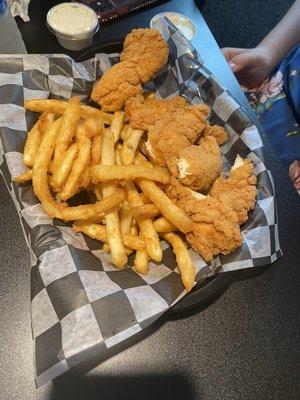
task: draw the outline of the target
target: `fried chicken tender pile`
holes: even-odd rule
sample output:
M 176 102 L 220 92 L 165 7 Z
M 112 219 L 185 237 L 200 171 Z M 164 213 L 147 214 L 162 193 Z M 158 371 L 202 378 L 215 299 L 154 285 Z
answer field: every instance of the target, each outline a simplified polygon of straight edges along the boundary
M 211 261 L 214 256 L 220 253 L 227 254 L 233 251 L 242 244 L 242 236 L 237 221 L 236 213 L 226 204 L 215 198 L 209 197 L 199 198 L 197 193 L 186 187 L 180 184 L 176 178 L 172 177 L 170 180 L 170 184 L 166 192 L 169 197 L 190 216 L 194 223 L 194 227 L 193 231 L 186 234 L 186 238 L 193 248 L 197 252 L 202 256 L 205 261 Z
M 206 117 L 209 111 L 208 107 L 202 104 L 198 105 L 187 105 L 174 112 L 168 113 L 160 120 L 155 125 L 151 127 L 148 133 L 148 140 L 146 144 L 150 156 L 157 165 L 164 166 L 168 160 L 173 157 L 178 157 L 181 150 L 195 143 L 207 125 Z
M 181 183 L 195 190 L 198 190 L 202 192 L 207 192 L 213 183 L 220 174 L 222 170 L 220 149 L 214 136 L 206 136 L 201 138 L 198 146 L 192 145 L 180 151 L 177 157 L 173 157 L 167 161 L 167 166 L 169 170 L 174 177 L 178 178 Z
M 174 112 L 186 106 L 187 102 L 183 97 L 177 96 L 171 99 L 165 99 L 167 100 L 151 98 L 145 99 L 142 95 L 138 95 L 133 97 L 126 101 L 125 106 L 125 111 L 128 118 L 133 128 L 138 129 L 146 130 L 147 131 L 152 127 L 159 121 L 164 118 L 166 113 Z
M 92 91 L 91 98 L 102 107 L 103 111 L 115 111 L 119 110 L 123 107 L 126 100 L 142 92 L 142 88 L 141 84 L 147 82 L 153 78 L 158 70 L 167 62 L 169 51 L 168 46 L 158 31 L 154 29 L 136 29 L 126 36 L 124 44 L 124 49 L 120 57 L 120 62 L 104 73 L 98 82 L 96 82 Z
M 168 59 L 169 51 L 168 46 L 157 29 L 134 29 L 131 33 L 126 36 L 122 53 L 121 52 L 120 61 L 129 61 L 135 64 L 136 71 L 142 83 L 146 83 L 153 78 L 158 70 L 165 65 Z
M 243 224 L 248 218 L 248 211 L 254 208 L 257 191 L 256 187 L 257 179 L 253 174 L 253 163 L 249 160 L 244 160 L 238 156 L 231 170 L 227 179 L 223 177 L 218 178 L 214 183 L 208 195 L 217 199 L 228 206 L 233 209 L 237 216 L 238 223 Z

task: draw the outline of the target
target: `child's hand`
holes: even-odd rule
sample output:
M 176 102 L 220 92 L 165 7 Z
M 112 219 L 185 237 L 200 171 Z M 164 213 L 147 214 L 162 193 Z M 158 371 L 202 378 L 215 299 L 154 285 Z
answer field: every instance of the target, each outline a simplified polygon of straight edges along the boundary
M 269 52 L 266 48 L 261 47 L 257 47 L 252 49 L 230 48 L 223 48 L 222 51 L 230 67 L 236 76 L 239 82 L 244 86 L 250 89 L 259 86 L 269 75 L 274 66 L 273 67 L 272 58 Z

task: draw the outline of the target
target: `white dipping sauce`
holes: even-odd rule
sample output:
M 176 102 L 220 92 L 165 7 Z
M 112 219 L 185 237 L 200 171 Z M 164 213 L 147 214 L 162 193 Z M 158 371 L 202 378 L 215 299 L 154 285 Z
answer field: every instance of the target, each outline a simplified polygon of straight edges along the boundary
M 85 32 L 92 30 L 95 24 L 95 20 L 93 14 L 86 7 L 74 6 L 70 3 L 71 4 L 62 4 L 61 6 L 54 10 L 49 19 L 49 22 L 53 28 L 57 30 L 66 34 L 77 34 Z
M 70 50 L 80 50 L 88 46 L 92 42 L 93 36 L 98 30 L 99 26 L 97 14 L 89 7 L 80 3 L 62 3 L 50 9 L 47 15 L 47 24 L 50 31 L 55 34 L 58 41 L 62 46 Z

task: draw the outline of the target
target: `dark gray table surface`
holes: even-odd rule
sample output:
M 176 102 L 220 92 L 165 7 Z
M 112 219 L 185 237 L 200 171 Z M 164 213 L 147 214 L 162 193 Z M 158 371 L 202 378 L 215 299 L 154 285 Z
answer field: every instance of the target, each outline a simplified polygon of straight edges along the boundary
M 69 399 L 158 399 L 261 400 L 296 400 L 296 351 L 298 344 L 298 312 L 300 287 L 298 267 L 300 256 L 300 202 L 276 156 L 261 133 L 266 145 L 267 158 L 274 177 L 278 204 L 280 238 L 284 257 L 261 274 L 257 271 L 243 271 L 227 291 L 205 309 L 176 320 L 163 320 L 145 334 L 143 339 L 98 365 L 97 356 L 81 369 L 37 390 L 34 386 L 30 323 L 29 268 L 29 255 L 15 209 L 1 178 L 0 187 L 0 356 L 0 400 Z M 95 40 L 99 42 L 120 38 L 134 27 L 147 26 L 152 16 L 159 12 L 172 9 L 189 15 L 196 23 L 198 31 L 194 44 L 205 61 L 206 65 L 233 94 L 242 105 L 252 114 L 250 108 L 208 28 L 193 2 L 175 0 L 126 18 L 100 30 Z M 19 25 L 28 52 L 64 52 L 46 30 L 44 26 L 45 11 L 56 1 L 32 1 L 30 10 L 31 22 Z M 44 50 L 41 49 L 40 39 L 44 41 Z

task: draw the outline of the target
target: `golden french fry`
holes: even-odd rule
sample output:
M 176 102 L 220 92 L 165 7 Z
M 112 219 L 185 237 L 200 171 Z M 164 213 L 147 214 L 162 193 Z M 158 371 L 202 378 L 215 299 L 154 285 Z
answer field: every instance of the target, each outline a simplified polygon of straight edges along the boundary
M 140 193 L 140 197 L 144 205 L 145 204 L 153 204 L 151 200 L 150 200 L 142 193 Z
M 104 125 L 103 122 L 98 119 L 92 118 L 90 118 L 85 120 L 83 124 L 78 127 L 76 133 L 77 138 L 79 139 L 80 135 L 84 134 L 92 138 L 98 135 L 102 135 L 104 129 Z
M 107 242 L 105 226 L 98 224 L 79 221 L 73 224 L 73 229 L 77 232 L 82 232 L 94 239 L 96 239 L 102 242 Z
M 123 234 L 124 245 L 127 247 L 128 247 L 135 250 L 141 250 L 145 249 L 145 243 L 143 239 L 137 236 L 129 234 Z
M 45 111 L 47 112 L 42 113 L 41 118 L 40 116 L 38 123 L 39 121 L 38 127 L 39 131 L 41 134 L 42 135 L 48 130 L 53 123 L 55 119 L 55 114 L 49 111 Z
M 147 219 L 156 217 L 161 214 L 159 209 L 157 208 L 155 204 L 143 204 L 143 205 L 131 208 L 130 211 L 134 218 L 139 219 Z
M 100 200 L 93 204 L 88 204 L 71 207 L 62 208 L 61 213 L 61 218 L 66 221 L 73 220 L 91 220 L 102 219 L 105 213 L 110 211 L 117 207 L 125 198 L 124 192 L 121 190 L 116 190 L 114 194 Z
M 122 165 L 122 163 L 120 155 L 120 151 L 119 146 L 116 148 L 115 157 L 116 161 L 115 159 L 117 165 Z
M 154 168 L 161 173 L 165 174 L 166 176 L 170 177 L 170 174 L 168 169 L 166 168 L 168 167 L 157 166 L 159 165 L 154 165 Z
M 26 182 L 32 180 L 33 171 L 34 170 L 30 169 L 28 170 L 22 174 L 14 178 L 13 181 L 17 182 L 19 184 L 25 183 Z M 131 217 L 132 219 L 132 216 Z
M 110 129 L 105 129 L 103 133 L 102 147 L 101 150 L 102 151 L 101 156 L 101 165 L 114 165 L 115 161 L 114 144 L 114 136 Z
M 85 188 L 86 190 L 90 184 L 91 179 L 90 176 L 90 169 L 88 165 L 84 171 L 82 175 L 80 180 L 79 185 L 80 188 Z
M 109 253 L 110 251 L 110 249 L 108 243 L 104 243 L 102 249 L 103 252 Z
M 146 146 L 146 142 L 142 140 L 141 140 L 139 144 L 139 150 L 141 153 L 141 154 L 146 156 L 148 153 L 147 147 Z
M 181 231 L 185 233 L 193 230 L 193 223 L 191 219 L 174 203 L 172 201 L 154 182 L 143 180 L 139 180 L 138 183 L 141 188 L 143 192 L 157 207 L 165 218 L 166 218 L 171 222 Z
M 131 236 L 137 236 L 137 231 L 138 233 L 137 226 L 135 232 L 131 233 L 131 226 L 133 219 L 132 215 L 129 211 L 129 205 L 127 201 L 125 200 L 119 212 L 119 217 L 121 230 L 123 237 L 123 241 L 124 239 L 124 234 L 129 233 L 133 235 Z M 128 257 L 132 252 L 132 249 L 126 248 L 125 246 L 125 250 Z
M 32 179 L 34 192 L 41 202 L 43 208 L 49 217 L 67 220 L 84 219 L 99 217 L 100 214 L 110 210 L 113 208 L 125 199 L 124 192 L 119 190 L 114 192 L 113 196 L 105 198 L 97 203 L 88 205 L 83 205 L 75 207 L 68 207 L 63 204 L 59 204 L 53 199 L 48 186 L 48 180 L 47 171 L 54 149 L 55 142 L 60 130 L 61 118 L 56 120 L 47 132 L 43 136 L 38 154 L 37 154 L 33 169 L 33 174 Z
M 39 121 L 37 121 L 35 125 L 33 127 L 28 133 L 24 148 L 23 155 L 23 163 L 30 168 L 33 167 L 34 161 L 40 145 L 41 139 L 41 135 L 39 129 Z
M 136 253 L 134 263 L 134 268 L 136 271 L 137 272 L 141 274 L 147 274 L 149 267 L 148 262 L 149 264 L 149 256 L 145 248 L 142 250 L 137 250 Z
M 136 154 L 134 163 L 137 165 L 140 165 L 151 168 L 155 168 L 153 164 L 140 152 L 138 151 Z
M 80 103 L 78 97 L 73 97 L 68 101 L 66 110 L 62 117 L 61 127 L 60 132 L 57 138 L 55 146 L 54 155 L 54 163 L 53 167 L 54 169 L 54 173 L 65 157 L 68 148 L 70 143 L 75 135 L 80 115 Z
M 124 141 L 125 141 L 129 133 L 132 129 L 132 127 L 128 124 L 124 124 L 122 129 L 120 133 L 120 138 Z
M 162 250 L 159 239 L 158 235 L 153 226 L 151 219 L 144 219 L 142 220 L 137 220 L 138 224 L 140 228 L 141 234 L 145 242 L 147 252 L 152 259 L 158 262 L 162 261 Z M 132 182 L 128 182 L 125 186 L 125 191 L 127 199 L 132 207 L 140 206 L 143 205 L 142 201 L 139 196 L 139 194 L 136 189 Z
M 52 196 L 48 187 L 48 175 L 47 177 L 48 167 L 54 150 L 54 146 L 61 127 L 61 117 L 55 121 L 47 132 L 43 135 L 38 153 L 37 152 L 33 168 L 33 177 L 32 175 L 33 189 L 35 194 L 39 199 L 41 203 L 43 208 L 49 217 L 52 218 L 56 217 L 61 219 L 62 217 L 61 211 L 63 206 L 55 201 Z
M 181 238 L 177 234 L 173 233 L 167 233 L 163 235 L 164 239 L 172 245 L 175 254 L 178 267 L 179 271 L 180 271 L 181 277 L 182 282 L 185 287 L 187 292 L 191 290 L 194 284 L 195 278 L 195 268 L 188 250 L 185 244 Z
M 98 185 L 95 185 L 93 189 L 97 199 L 99 200 L 103 198 L 102 192 L 102 188 L 101 184 L 96 184 Z
M 136 221 L 136 220 L 133 219 L 132 221 L 132 225 L 130 229 L 130 233 L 131 235 L 136 236 L 138 235 L 138 225 Z
M 65 185 L 59 195 L 60 199 L 66 200 L 72 197 L 77 191 L 79 187 L 80 180 L 89 162 L 91 146 L 91 139 L 84 135 L 79 138 L 78 144 L 78 149 L 79 147 L 78 155 L 74 162 L 70 173 L 68 177 Z
M 102 146 L 103 135 L 101 134 L 97 135 L 93 138 L 93 139 L 91 151 L 91 165 L 100 164 L 101 160 Z
M 112 166 L 104 165 L 95 165 L 91 167 L 91 175 L 93 183 L 113 181 L 114 180 L 135 180 L 140 178 L 160 182 L 166 184 L 169 182 L 169 177 L 164 173 L 155 169 L 142 166 L 130 165 L 116 165 Z
M 191 219 L 174 203 L 171 200 L 154 182 L 143 180 L 138 180 L 138 183 L 146 197 L 150 199 L 154 203 L 164 216 L 180 230 L 185 233 L 191 231 L 193 228 L 193 223 Z M 154 168 L 150 162 L 140 153 L 137 154 L 135 161 L 136 165 L 150 166 L 150 165 Z
M 79 221 L 81 222 L 74 223 L 73 227 L 76 232 L 82 232 L 93 238 L 103 242 L 108 242 L 105 226 L 97 224 Z M 133 236 L 129 234 L 126 234 L 123 236 L 124 240 L 124 244 L 128 247 L 135 250 L 141 250 L 145 249 L 145 244 L 143 240 L 137 236 Z
M 133 164 L 135 156 L 136 151 L 138 147 L 139 143 L 140 140 L 143 135 L 143 131 L 139 130 L 135 130 L 131 129 L 124 142 L 120 152 L 121 160 L 122 160 L 122 164 L 127 165 Z
M 111 212 L 106 214 L 105 218 L 106 232 L 108 240 L 108 244 L 111 252 L 111 262 L 115 265 L 120 269 L 124 268 L 127 261 L 127 258 L 124 245 L 122 236 L 118 217 L 118 213 L 116 212 Z
M 66 152 L 65 158 L 63 159 L 61 163 L 54 172 L 52 176 L 51 182 L 52 186 L 58 190 L 59 190 L 66 181 L 72 169 L 73 163 L 78 153 L 78 145 L 79 144 L 75 143 L 74 144 L 70 146 Z
M 153 222 L 154 229 L 159 233 L 167 233 L 172 232 L 177 230 L 177 227 L 164 217 L 160 217 L 162 218 L 159 218 Z
M 112 263 L 121 269 L 124 268 L 127 261 L 127 258 L 123 241 L 118 214 L 115 210 L 114 212 L 106 213 L 105 219 L 106 231 L 108 242 L 109 247 L 111 252 L 111 257 Z M 102 147 L 101 162 L 102 165 L 113 165 L 115 161 L 114 144 L 114 133 L 108 130 L 104 130 L 103 137 Z M 116 189 L 115 185 L 103 185 L 102 194 L 104 198 L 114 194 Z
M 114 140 L 116 143 L 119 139 L 121 130 L 122 130 L 124 122 L 125 116 L 125 112 L 123 111 L 118 111 L 114 112 L 111 123 L 110 129 L 114 136 Z
M 130 233 L 131 226 L 133 217 L 129 210 L 129 206 L 125 207 L 122 207 L 119 213 L 119 215 L 121 231 L 123 235 L 126 233 Z
M 159 171 L 169 177 L 171 176 L 167 167 L 157 166 L 159 165 L 153 165 L 141 152 L 137 152 L 136 155 L 136 159 L 135 164 L 137 165 L 141 165 L 145 167 L 153 168 Z
M 41 113 L 45 111 L 50 111 L 57 114 L 62 114 L 65 112 L 67 105 L 66 101 L 50 99 L 36 99 L 32 100 L 24 100 L 24 107 L 28 110 Z M 80 117 L 84 119 L 93 118 L 99 119 L 105 123 L 105 124 L 110 125 L 112 120 L 112 114 L 107 113 L 94 107 L 92 107 L 85 105 L 80 105 Z

